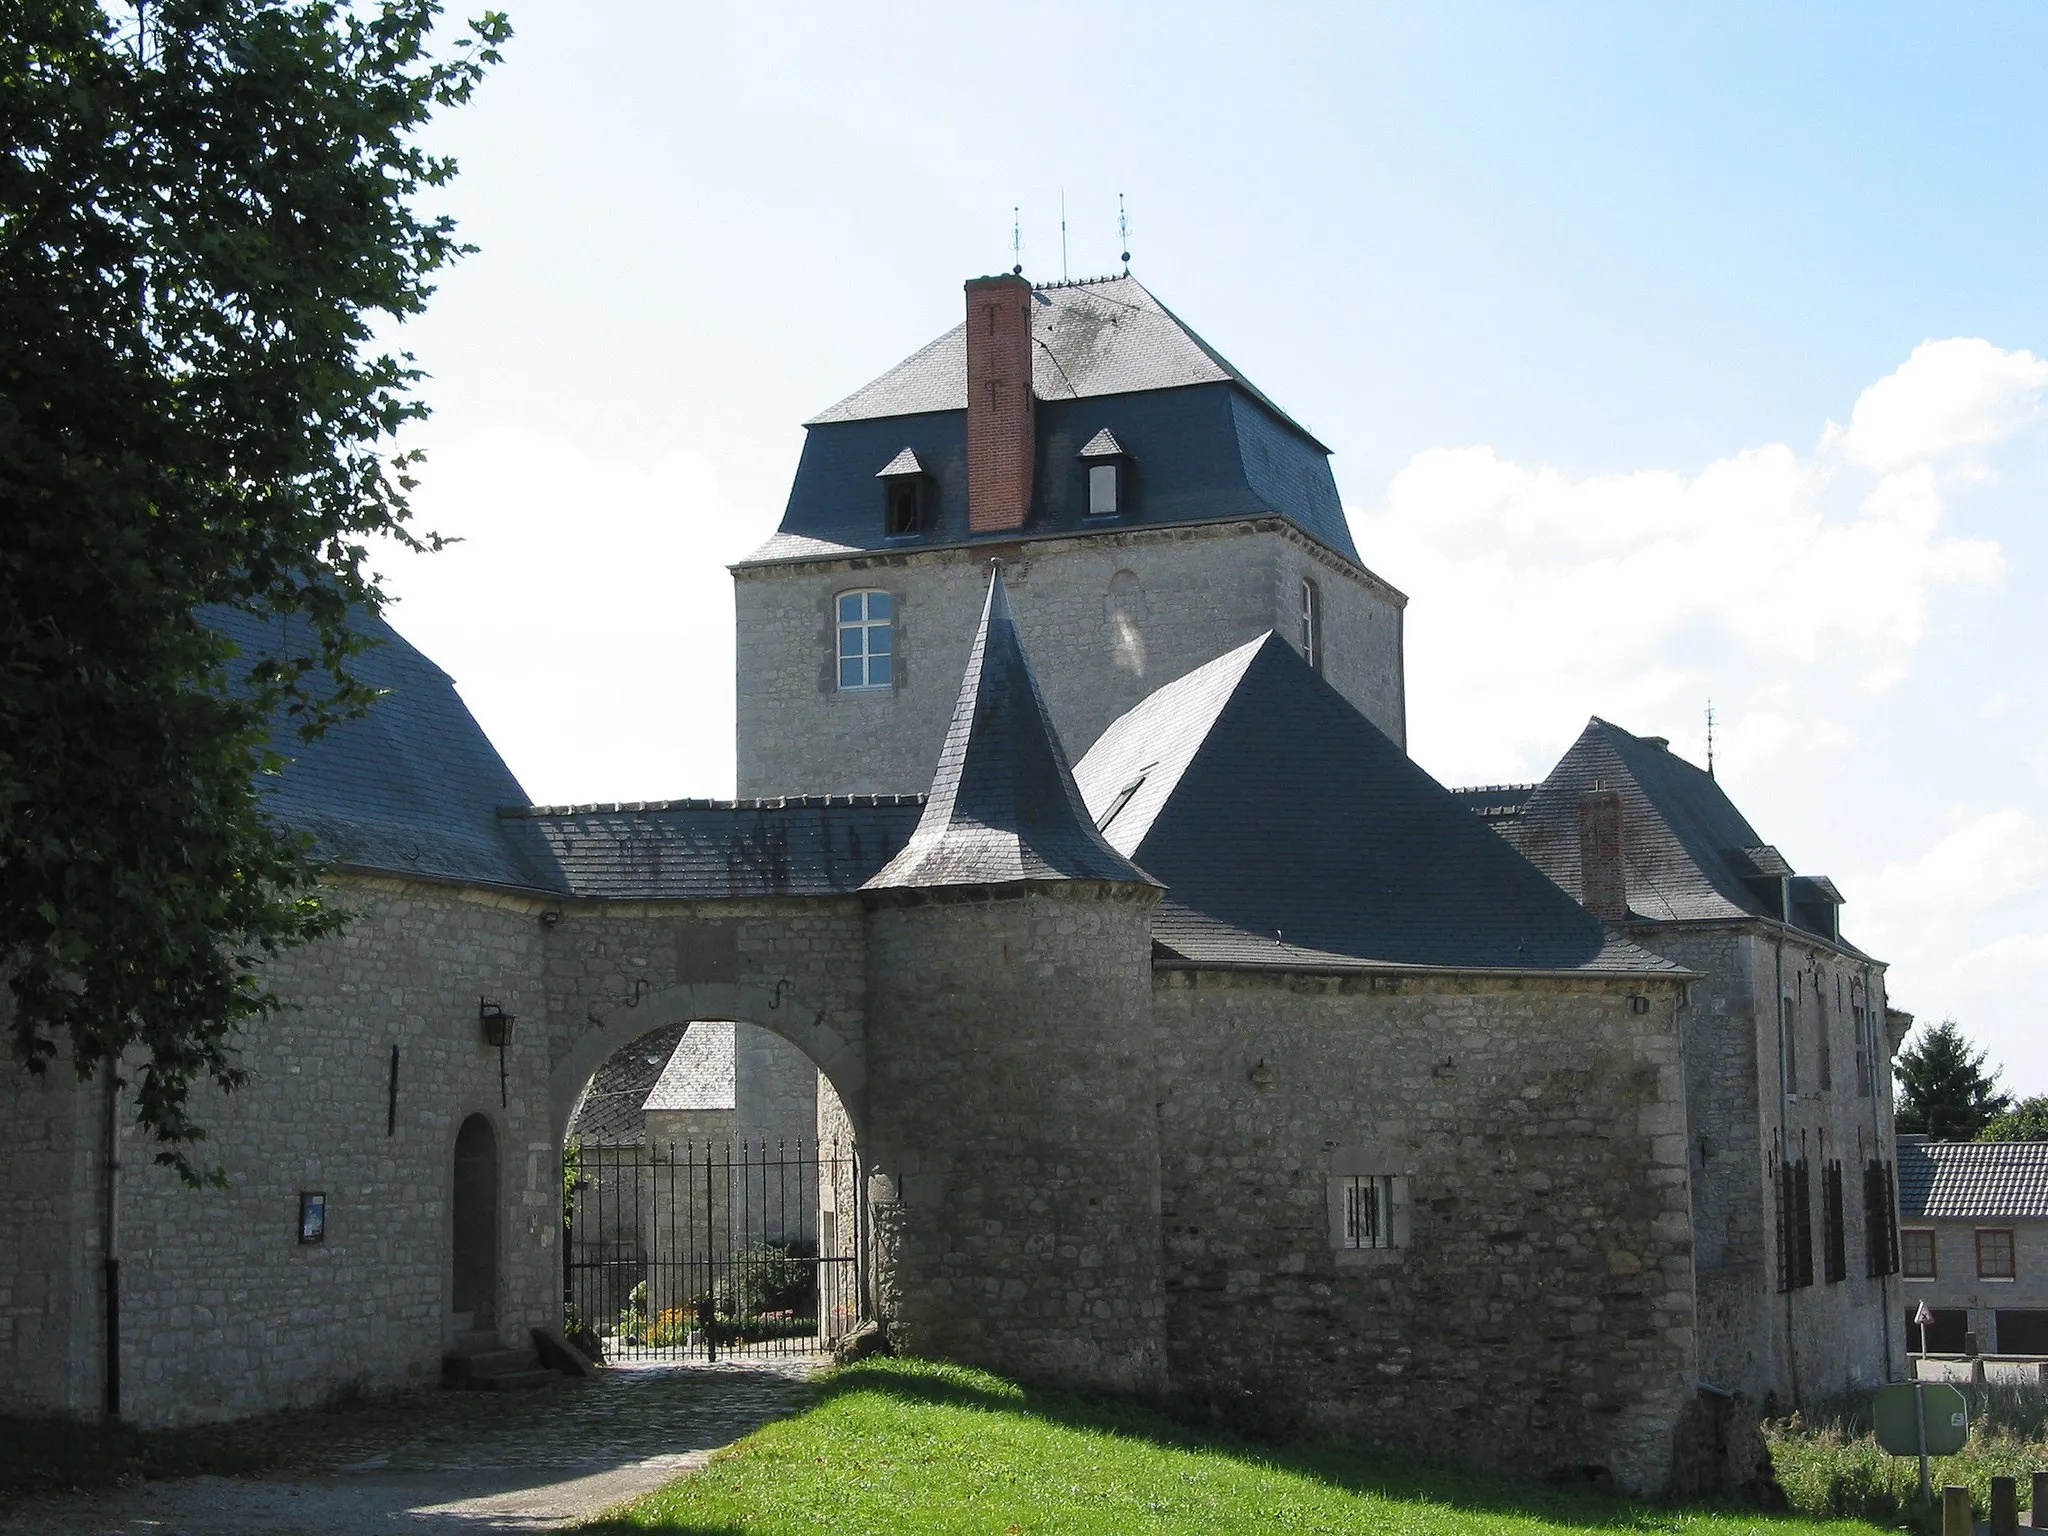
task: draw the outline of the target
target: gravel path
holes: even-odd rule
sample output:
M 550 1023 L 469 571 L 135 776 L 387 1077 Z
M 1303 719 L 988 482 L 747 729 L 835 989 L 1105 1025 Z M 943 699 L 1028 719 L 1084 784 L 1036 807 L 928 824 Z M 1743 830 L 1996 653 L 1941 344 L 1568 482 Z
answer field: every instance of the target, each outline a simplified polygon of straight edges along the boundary
M 425 1536 L 554 1530 L 575 1524 L 704 1464 L 712 1451 L 805 1404 L 818 1359 L 800 1357 L 713 1365 L 610 1367 L 600 1379 L 518 1394 L 436 1392 L 337 1414 L 307 1416 L 276 1427 L 292 1443 L 278 1468 L 252 1479 L 204 1477 L 19 1502 L 0 1510 L 0 1536 Z

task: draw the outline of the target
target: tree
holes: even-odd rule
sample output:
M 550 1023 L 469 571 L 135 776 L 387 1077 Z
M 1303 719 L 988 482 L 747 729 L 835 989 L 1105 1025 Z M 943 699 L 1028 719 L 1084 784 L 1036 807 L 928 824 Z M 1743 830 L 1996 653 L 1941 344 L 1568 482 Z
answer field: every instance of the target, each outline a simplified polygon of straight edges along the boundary
M 1946 1140 L 1969 1140 L 2009 1107 L 2010 1097 L 1997 1091 L 1998 1071 L 1985 1072 L 1986 1051 L 1973 1049 L 1953 1020 L 1945 1020 L 1899 1052 L 1894 1070 L 1900 1088 L 1895 1120 L 1898 1130 Z
M 446 217 L 423 217 L 413 203 L 456 171 L 415 141 L 433 111 L 467 100 L 510 29 L 488 13 L 440 58 L 429 54 L 435 0 L 168 0 L 127 11 L 110 0 L 8 0 L 0 44 L 0 974 L 14 1060 L 40 1074 L 65 1046 L 80 1077 L 126 1057 L 140 1066 L 135 1114 L 158 1143 L 158 1159 L 196 1178 L 188 1090 L 204 1078 L 229 1091 L 244 1081 L 235 1039 L 279 1006 L 259 979 L 262 957 L 332 930 L 308 844 L 266 818 L 256 779 L 282 762 L 269 745 L 275 723 L 309 737 L 368 701 L 349 675 L 351 605 L 381 606 L 367 542 L 437 547 L 407 528 L 411 460 L 390 439 L 424 413 L 411 356 L 378 349 L 372 326 L 419 312 L 435 272 L 463 252 Z M 203 622 L 207 604 L 278 616 L 276 655 L 237 655 Z
M 2017 1101 L 1978 1131 L 1974 1139 L 1983 1142 L 2048 1141 L 2048 1096 L 2031 1096 Z

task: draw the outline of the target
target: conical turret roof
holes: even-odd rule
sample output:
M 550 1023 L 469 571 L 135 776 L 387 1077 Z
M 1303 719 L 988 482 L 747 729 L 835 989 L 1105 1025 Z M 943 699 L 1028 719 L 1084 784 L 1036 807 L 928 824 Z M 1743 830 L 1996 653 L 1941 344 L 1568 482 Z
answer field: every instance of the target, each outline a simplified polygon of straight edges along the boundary
M 922 818 L 903 850 L 863 888 L 872 890 L 1008 884 L 1027 881 L 1091 880 L 1154 884 L 1099 834 L 1079 792 L 1018 635 L 999 568 L 992 572 L 981 620 Z

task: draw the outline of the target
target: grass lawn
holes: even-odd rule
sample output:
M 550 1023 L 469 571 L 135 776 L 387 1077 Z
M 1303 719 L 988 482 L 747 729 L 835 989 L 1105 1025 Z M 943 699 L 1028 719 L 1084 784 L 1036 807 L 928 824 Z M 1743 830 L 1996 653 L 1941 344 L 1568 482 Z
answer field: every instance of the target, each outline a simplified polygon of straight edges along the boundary
M 873 1361 L 834 1374 L 813 1409 L 755 1432 L 698 1474 L 670 1484 L 586 1531 L 654 1531 L 707 1536 L 794 1536 L 798 1533 L 975 1533 L 981 1536 L 1173 1536 L 1183 1533 L 1270 1532 L 1436 1536 L 1482 1532 L 1545 1536 L 1549 1533 L 1670 1532 L 1693 1536 L 1797 1536 L 1813 1531 L 1868 1536 L 1881 1528 L 1867 1524 L 1642 1505 L 1612 1496 L 1501 1479 L 1328 1445 L 1256 1446 L 1132 1403 L 1023 1389 L 981 1372 L 915 1361 Z

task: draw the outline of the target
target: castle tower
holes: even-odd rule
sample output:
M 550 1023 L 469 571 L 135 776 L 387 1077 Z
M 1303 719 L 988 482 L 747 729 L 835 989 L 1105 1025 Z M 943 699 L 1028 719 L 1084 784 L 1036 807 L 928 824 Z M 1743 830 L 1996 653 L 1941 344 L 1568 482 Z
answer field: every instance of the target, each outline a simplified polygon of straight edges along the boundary
M 1165 1374 L 1151 1000 L 1151 916 L 1160 888 L 1107 844 L 1086 812 L 1023 651 L 1000 574 L 992 576 L 926 808 L 908 845 L 862 889 L 867 908 L 870 1161 L 881 1317 L 904 1348 L 1035 1378 L 1109 1387 L 1161 1387 Z
M 920 791 L 944 735 L 991 555 L 999 558 L 1054 726 L 1077 753 L 1156 688 L 1268 630 L 1280 635 L 1395 743 L 1405 745 L 1401 594 L 1361 564 L 1331 474 L 1328 450 L 1129 276 L 1036 287 L 1016 275 L 967 282 L 963 323 L 812 421 L 779 532 L 734 570 L 737 606 L 738 789 L 742 796 Z

